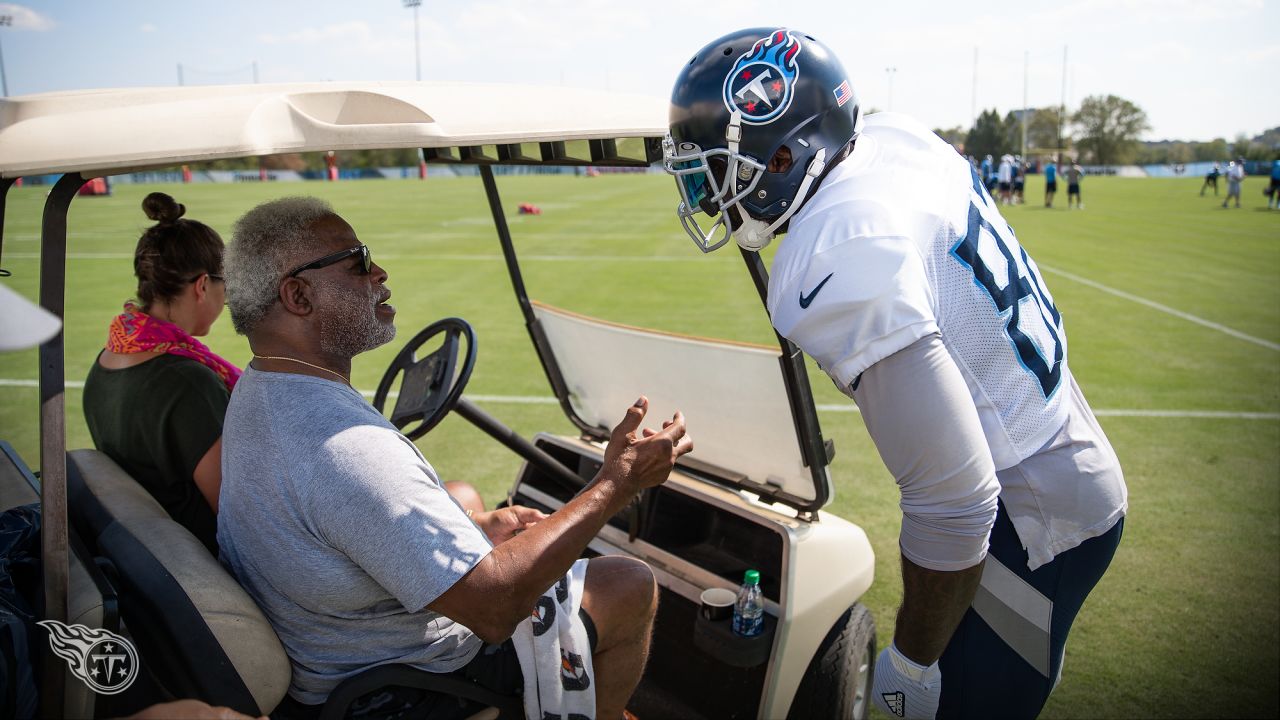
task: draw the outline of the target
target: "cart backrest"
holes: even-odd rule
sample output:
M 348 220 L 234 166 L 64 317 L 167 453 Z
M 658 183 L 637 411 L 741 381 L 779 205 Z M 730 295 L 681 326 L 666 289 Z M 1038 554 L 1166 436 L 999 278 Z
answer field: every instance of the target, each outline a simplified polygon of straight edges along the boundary
M 287 692 L 291 673 L 288 658 L 267 619 L 243 589 L 194 536 L 172 518 L 142 487 L 102 452 L 84 449 L 68 453 L 68 491 L 71 520 L 98 554 L 111 560 L 118 575 L 121 614 L 142 656 L 142 664 L 173 696 L 199 699 L 255 716 L 271 712 Z

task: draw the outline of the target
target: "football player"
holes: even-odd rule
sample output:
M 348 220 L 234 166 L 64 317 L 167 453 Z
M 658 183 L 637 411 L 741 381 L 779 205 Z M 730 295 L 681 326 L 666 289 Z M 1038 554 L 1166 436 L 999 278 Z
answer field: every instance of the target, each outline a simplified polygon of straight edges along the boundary
M 885 112 L 864 118 L 850 79 L 828 47 L 798 30 L 763 28 L 733 32 L 697 51 L 680 72 L 673 91 L 664 163 L 682 195 L 677 214 L 694 242 L 706 253 L 734 240 L 746 251 L 758 251 L 783 232 L 768 284 L 767 305 L 775 329 L 805 351 L 858 406 L 879 453 L 901 489 L 900 545 L 904 593 L 893 636 L 874 666 L 873 702 L 896 717 L 1035 717 L 1060 676 L 1067 633 L 1081 604 L 1107 568 L 1120 539 L 1128 498 L 1119 462 L 1069 369 L 1063 318 L 1038 269 L 1002 216 L 974 168 L 941 139 L 910 117 Z

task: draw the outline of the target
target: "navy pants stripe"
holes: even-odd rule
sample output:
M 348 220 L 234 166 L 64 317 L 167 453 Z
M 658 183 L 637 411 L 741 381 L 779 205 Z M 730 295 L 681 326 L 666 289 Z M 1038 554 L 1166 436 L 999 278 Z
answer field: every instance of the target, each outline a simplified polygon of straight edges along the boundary
M 969 608 L 940 661 L 943 687 L 937 719 L 942 720 L 957 718 L 1033 718 L 1038 715 L 1053 688 L 1061 670 L 1067 636 L 1081 606 L 1111 562 L 1123 531 L 1123 518 L 1107 532 L 1055 557 L 1053 561 L 1032 572 L 1027 567 L 1027 556 L 1002 503 L 991 536 L 989 554 L 1052 603 L 1049 631 L 1050 667 L 1047 675 L 1035 668 L 994 631 L 973 608 Z

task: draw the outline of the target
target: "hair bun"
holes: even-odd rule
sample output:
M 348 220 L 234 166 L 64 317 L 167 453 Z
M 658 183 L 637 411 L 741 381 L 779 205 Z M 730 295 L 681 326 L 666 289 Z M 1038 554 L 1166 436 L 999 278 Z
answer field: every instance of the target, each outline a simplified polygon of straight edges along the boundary
M 142 208 L 147 217 L 161 224 L 173 223 L 184 215 L 186 209 L 184 205 L 175 201 L 170 195 L 159 192 L 152 192 L 142 201 Z

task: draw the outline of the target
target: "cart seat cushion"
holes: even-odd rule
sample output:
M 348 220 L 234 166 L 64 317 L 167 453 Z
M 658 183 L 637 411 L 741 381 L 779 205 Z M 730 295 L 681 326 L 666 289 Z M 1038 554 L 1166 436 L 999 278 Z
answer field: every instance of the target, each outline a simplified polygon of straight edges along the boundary
M 170 518 L 166 511 L 110 458 L 97 450 L 81 449 L 68 453 L 83 480 L 84 489 L 93 497 L 75 511 L 88 514 L 84 521 L 98 534 L 117 523 L 136 538 L 177 582 L 195 607 L 263 712 L 270 712 L 283 697 L 290 682 L 290 664 L 277 636 L 257 606 L 232 577 L 188 530 Z

